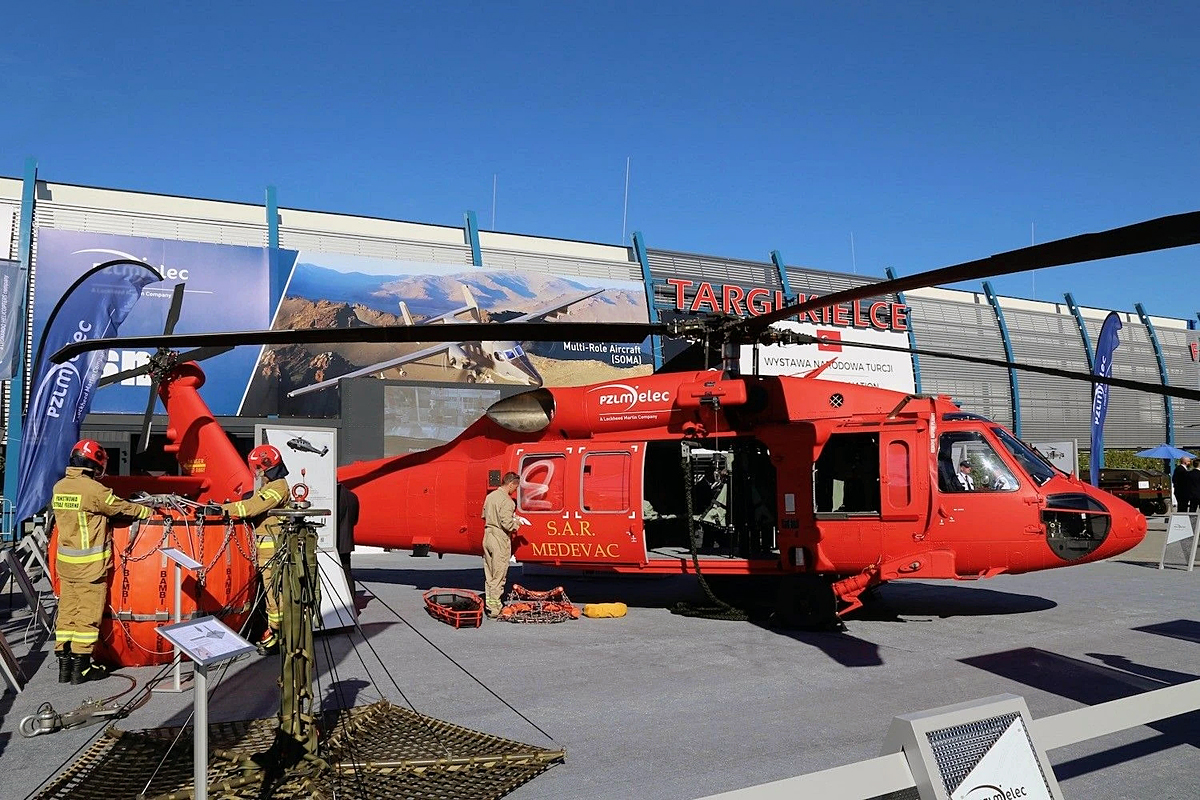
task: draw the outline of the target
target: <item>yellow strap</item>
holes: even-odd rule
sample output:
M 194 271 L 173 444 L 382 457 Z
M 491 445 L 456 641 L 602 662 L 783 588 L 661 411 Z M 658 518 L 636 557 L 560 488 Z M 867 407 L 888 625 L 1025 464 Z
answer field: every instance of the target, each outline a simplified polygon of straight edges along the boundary
M 75 632 L 73 640 L 82 643 L 95 643 L 98 639 L 98 632 Z
M 90 545 L 90 532 L 87 514 L 81 511 L 77 512 L 77 523 L 80 529 L 81 549 L 89 549 Z

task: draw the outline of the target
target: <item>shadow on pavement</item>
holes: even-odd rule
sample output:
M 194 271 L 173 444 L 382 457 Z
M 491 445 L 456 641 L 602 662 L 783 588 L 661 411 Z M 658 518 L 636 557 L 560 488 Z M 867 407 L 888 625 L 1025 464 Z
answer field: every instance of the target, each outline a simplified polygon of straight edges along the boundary
M 1040 690 L 1088 705 L 1093 705 L 1195 680 L 1197 675 L 1160 669 L 1137 663 L 1123 656 L 1110 654 L 1087 654 L 1103 663 L 1098 664 L 1057 654 L 1036 648 L 1021 648 L 1003 652 L 962 659 L 961 662 Z M 1131 743 L 1055 765 L 1055 773 L 1061 781 L 1139 758 L 1183 744 L 1200 747 L 1200 712 L 1192 712 L 1151 723 L 1147 726 L 1163 735 Z
M 687 575 L 665 576 L 560 575 L 524 575 L 520 568 L 514 567 L 508 572 L 507 587 L 517 582 L 527 588 L 540 591 L 562 586 L 573 603 L 580 605 L 586 603 L 620 601 L 632 607 L 655 608 L 669 608 L 678 601 L 699 599 L 701 595 L 696 577 Z M 355 569 L 356 579 L 369 590 L 372 583 L 377 582 L 410 587 L 421 592 L 431 588 L 461 588 L 482 593 L 482 566 L 478 569 L 428 570 L 422 569 Z
M 847 667 L 866 667 L 881 666 L 883 662 L 878 645 L 845 632 L 833 631 L 807 631 L 786 629 L 762 624 L 760 626 L 779 634 L 816 648 L 841 665 Z
M 35 630 L 31 636 L 28 652 L 22 657 L 17 658 L 18 664 L 26 679 L 31 681 L 33 676 L 40 670 L 47 659 L 52 657 L 53 645 L 49 643 L 49 634 L 43 629 L 35 624 Z M 20 640 L 32 616 L 27 617 L 10 617 L 3 619 L 0 625 L 6 640 L 11 644 Z M 11 712 L 14 703 L 18 696 L 0 677 L 0 686 L 3 690 L 3 694 L 0 698 L 0 722 Z M 0 737 L 0 755 L 2 757 L 12 735 L 4 732 Z
M 1164 636 L 1200 644 L 1200 622 L 1184 619 L 1180 619 L 1167 622 L 1133 628 L 1133 630 Z
M 878 621 L 903 621 L 906 616 L 943 618 L 989 616 L 1028 613 L 1047 610 L 1057 607 L 1057 602 L 1038 596 L 1008 592 L 992 589 L 971 587 L 953 583 L 937 584 L 898 581 L 882 585 L 864 596 L 864 607 L 847 618 L 849 623 L 856 619 Z

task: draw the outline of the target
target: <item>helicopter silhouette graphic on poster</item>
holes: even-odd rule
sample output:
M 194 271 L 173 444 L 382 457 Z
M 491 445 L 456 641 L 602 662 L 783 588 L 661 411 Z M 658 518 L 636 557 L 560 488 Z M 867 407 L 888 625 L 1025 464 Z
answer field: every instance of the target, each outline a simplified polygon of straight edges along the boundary
M 1145 535 L 1146 519 L 1126 502 L 1059 470 L 997 423 L 963 411 L 948 396 L 931 397 L 802 376 L 744 375 L 740 368 L 741 348 L 783 343 L 816 344 L 816 337 L 773 325 L 812 309 L 931 286 L 1200 243 L 1200 211 L 1051 242 L 807 300 L 753 318 L 709 315 L 655 323 L 457 323 L 130 337 L 74 343 L 55 354 L 55 360 L 107 347 L 211 348 L 283 344 L 461 342 L 484 336 L 519 341 L 643 342 L 650 335 L 687 344 L 655 374 L 567 387 L 538 387 L 499 400 L 453 441 L 422 452 L 341 466 L 336 477 L 361 498 L 357 543 L 412 551 L 479 554 L 482 498 L 509 471 L 519 474 L 518 511 L 531 521 L 513 547 L 519 561 L 618 573 L 782 575 L 781 617 L 808 623 L 850 613 L 862 605 L 862 592 L 883 582 L 908 579 L 975 579 L 1061 567 L 1112 557 L 1137 545 Z M 845 337 L 840 346 L 929 355 L 1196 400 L 1197 390 L 961 354 L 856 342 Z M 718 462 L 727 466 L 724 517 L 710 516 L 696 466 Z M 985 457 L 1010 479 L 990 485 L 957 479 L 955 472 Z M 185 404 L 163 399 L 173 428 L 183 430 L 196 422 L 198 393 Z M 710 548 L 698 534 L 698 520 L 712 520 Z M 161 378 L 160 391 L 178 381 L 170 372 Z

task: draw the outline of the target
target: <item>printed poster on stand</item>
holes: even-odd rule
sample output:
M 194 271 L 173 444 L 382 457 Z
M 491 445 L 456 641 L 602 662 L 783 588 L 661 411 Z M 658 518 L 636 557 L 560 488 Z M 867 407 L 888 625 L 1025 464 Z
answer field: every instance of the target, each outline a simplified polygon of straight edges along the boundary
M 296 426 L 279 424 L 275 425 L 256 425 L 255 438 L 257 442 L 275 446 L 281 453 L 288 470 L 287 481 L 293 489 L 301 482 L 309 488 L 307 499 L 313 509 L 329 509 L 331 516 L 318 518 L 318 563 L 321 587 L 321 629 L 335 630 L 356 625 L 357 613 L 352 592 L 345 575 L 337 549 L 337 428 Z

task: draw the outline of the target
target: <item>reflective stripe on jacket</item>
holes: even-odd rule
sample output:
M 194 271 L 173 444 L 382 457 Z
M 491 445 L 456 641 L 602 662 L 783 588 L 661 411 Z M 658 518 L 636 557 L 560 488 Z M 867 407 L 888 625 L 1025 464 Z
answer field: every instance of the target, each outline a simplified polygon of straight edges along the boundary
M 290 490 L 285 478 L 280 478 L 267 483 L 247 499 L 223 504 L 220 506 L 231 518 L 248 520 L 254 527 L 256 544 L 259 549 L 275 549 L 275 536 L 281 525 L 280 519 L 270 516 L 267 512 L 285 504 L 290 497 Z
M 69 467 L 64 478 L 55 484 L 51 503 L 58 532 L 56 557 L 58 574 L 67 580 L 92 581 L 103 577 L 111 564 L 111 538 L 108 519 L 120 515 L 126 515 L 138 519 L 147 519 L 154 513 L 152 508 L 118 498 L 110 489 L 97 481 L 78 467 Z

